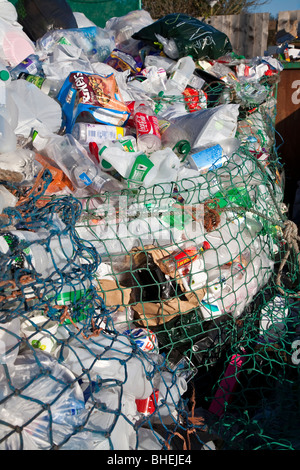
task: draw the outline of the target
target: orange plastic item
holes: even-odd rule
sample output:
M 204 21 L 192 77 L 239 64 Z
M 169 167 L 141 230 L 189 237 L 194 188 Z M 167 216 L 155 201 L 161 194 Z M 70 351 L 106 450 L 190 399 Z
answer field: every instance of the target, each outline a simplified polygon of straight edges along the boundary
M 56 167 L 54 163 L 49 158 L 38 153 L 36 153 L 35 157 L 37 161 L 42 164 L 44 168 L 48 169 L 51 173 L 53 179 L 47 188 L 44 194 L 54 194 L 61 191 L 67 187 L 73 192 L 74 191 L 74 187 L 69 179 L 62 170 Z

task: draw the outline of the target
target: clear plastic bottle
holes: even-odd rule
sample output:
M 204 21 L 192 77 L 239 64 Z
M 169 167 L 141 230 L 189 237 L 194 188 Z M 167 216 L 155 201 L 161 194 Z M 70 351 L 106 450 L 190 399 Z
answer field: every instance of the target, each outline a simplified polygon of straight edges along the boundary
M 58 165 L 71 181 L 75 188 L 80 189 L 86 188 L 89 191 L 95 194 L 99 194 L 107 191 L 112 192 L 123 190 L 125 186 L 117 180 L 101 171 L 100 167 L 96 166 L 90 158 L 85 150 L 70 133 L 63 136 L 55 135 L 48 139 L 42 138 L 36 135 L 33 142 L 34 147 L 39 151 L 44 150 L 51 159 L 58 164 Z
M 134 108 L 134 120 L 136 129 L 137 139 L 137 149 L 149 154 L 161 148 L 161 138 L 157 116 L 151 107 L 147 102 L 143 101 L 136 101 Z
M 84 146 L 92 142 L 99 144 L 107 140 L 116 140 L 123 137 L 129 133 L 128 129 L 123 127 L 119 127 L 108 125 L 93 123 L 78 122 L 73 125 L 72 134 L 78 142 Z
M 49 236 L 49 233 L 43 232 L 31 232 L 23 230 L 13 230 L 2 234 L 0 237 L 0 251 L 5 254 L 9 254 L 12 256 L 20 243 L 28 243 L 28 247 L 25 247 L 23 251 L 23 256 L 18 249 L 18 256 L 12 263 L 18 267 L 23 267 L 30 268 L 30 263 L 26 260 L 29 259 L 33 267 L 41 276 L 45 278 L 58 269 L 66 268 L 66 265 L 72 262 L 73 258 L 73 248 L 72 243 L 69 237 L 52 237 L 49 244 L 49 251 L 47 251 L 45 247 L 40 241 Z
M 192 76 L 195 69 L 195 64 L 192 56 L 187 56 L 179 59 L 177 62 L 176 66 L 167 81 L 166 86 L 165 95 L 180 95 L 184 91 L 190 80 Z
M 33 75 L 25 73 L 21 73 L 19 76 L 19 79 L 23 79 L 35 85 L 39 88 L 46 94 L 53 98 L 56 98 L 62 86 L 64 81 L 62 80 L 58 80 L 46 78 L 37 75 Z
M 35 54 L 31 54 L 25 59 L 16 66 L 14 67 L 10 67 L 9 70 L 12 79 L 18 79 L 21 73 L 24 73 L 33 75 L 37 75 L 44 78 L 44 74 L 42 66 L 42 62 L 39 57 L 39 56 Z
M 190 151 L 191 147 L 189 140 L 189 136 L 186 130 L 168 121 L 161 121 L 160 124 L 161 139 L 162 143 L 162 148 L 168 147 L 172 149 L 181 160 L 184 160 L 186 156 Z

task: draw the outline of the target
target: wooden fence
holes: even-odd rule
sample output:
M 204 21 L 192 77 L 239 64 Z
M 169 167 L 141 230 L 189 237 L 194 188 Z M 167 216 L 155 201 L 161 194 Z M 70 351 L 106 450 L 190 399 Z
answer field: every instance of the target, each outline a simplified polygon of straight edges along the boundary
M 289 33 L 295 36 L 299 33 L 300 9 L 293 11 L 283 11 L 278 14 L 278 20 L 274 20 L 270 21 L 270 13 L 264 13 L 213 16 L 206 19 L 205 21 L 226 34 L 229 38 L 235 52 L 249 58 L 264 55 L 269 45 L 268 40 L 271 31 L 280 31 L 284 30 Z
M 277 29 L 279 31 L 284 30 L 294 36 L 297 36 L 297 30 L 299 31 L 300 13 L 300 9 L 296 10 L 279 12 L 278 17 L 278 22 Z
M 223 15 L 219 16 L 212 16 L 207 18 L 206 22 L 227 35 L 232 45 L 233 49 L 236 53 L 250 58 L 252 57 L 264 55 L 264 51 L 267 49 L 269 18 L 269 13 L 257 13 L 255 14 Z

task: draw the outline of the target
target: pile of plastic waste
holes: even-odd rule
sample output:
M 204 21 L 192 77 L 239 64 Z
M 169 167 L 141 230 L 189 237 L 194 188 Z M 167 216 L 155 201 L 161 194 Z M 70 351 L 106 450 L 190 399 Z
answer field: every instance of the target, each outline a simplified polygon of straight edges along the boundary
M 207 425 L 221 416 L 219 400 L 197 415 L 186 394 L 202 366 L 212 367 L 228 343 L 228 330 L 238 333 L 248 306 L 273 278 L 276 259 L 284 243 L 283 183 L 276 155 L 273 127 L 276 105 L 275 87 L 283 66 L 271 56 L 246 59 L 235 54 L 226 35 L 185 14 L 176 14 L 154 21 L 144 9 L 108 20 L 104 29 L 95 25 L 83 14 L 65 10 L 64 20 L 42 29 L 25 17 L 11 3 L 2 1 L 0 5 L 1 36 L 0 41 L 0 203 L 1 301 L 0 326 L 0 449 L 117 449 L 175 449 L 192 440 L 192 448 L 217 449 L 223 437 Z M 268 308 L 258 314 L 260 337 L 269 344 L 280 335 L 280 322 L 286 311 L 279 292 L 265 300 Z M 273 304 L 280 313 L 275 320 Z

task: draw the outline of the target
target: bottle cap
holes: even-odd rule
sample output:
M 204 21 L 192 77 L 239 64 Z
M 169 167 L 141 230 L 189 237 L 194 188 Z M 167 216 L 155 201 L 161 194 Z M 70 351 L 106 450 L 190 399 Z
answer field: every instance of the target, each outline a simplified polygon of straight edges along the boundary
M 112 165 L 110 163 L 103 159 L 101 162 L 102 167 L 105 169 L 111 169 L 112 167 Z
M 10 75 L 8 71 L 4 69 L 0 71 L 0 80 L 5 81 L 7 81 L 10 77 Z
M 178 149 L 177 150 L 180 154 L 185 155 L 189 153 L 191 149 L 191 147 L 190 143 L 186 140 L 181 140 L 175 145 L 174 149 Z
M 103 146 L 99 151 L 99 155 L 100 157 L 106 148 L 107 150 L 107 146 Z

